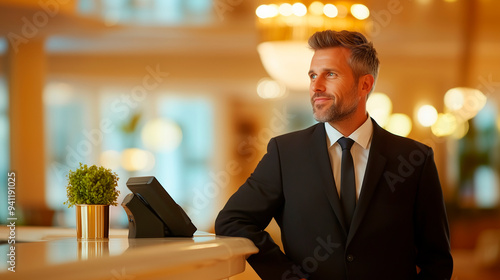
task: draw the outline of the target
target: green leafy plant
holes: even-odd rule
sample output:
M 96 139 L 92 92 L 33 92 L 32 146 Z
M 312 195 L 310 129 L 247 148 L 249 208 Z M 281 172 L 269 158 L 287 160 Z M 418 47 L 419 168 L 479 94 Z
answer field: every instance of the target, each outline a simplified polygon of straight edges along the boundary
M 68 208 L 78 204 L 117 205 L 116 201 L 120 192 L 117 188 L 119 178 L 117 174 L 108 169 L 94 165 L 89 167 L 80 163 L 80 167 L 74 171 L 70 170 L 68 174 L 68 184 L 66 187 L 68 200 L 63 203 L 68 205 Z

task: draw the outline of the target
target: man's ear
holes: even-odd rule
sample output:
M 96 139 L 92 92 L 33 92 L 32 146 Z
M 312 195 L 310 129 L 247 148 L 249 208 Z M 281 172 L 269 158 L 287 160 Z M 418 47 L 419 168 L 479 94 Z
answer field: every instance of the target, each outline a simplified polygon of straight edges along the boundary
M 362 94 L 362 95 L 367 96 L 372 90 L 372 86 L 373 88 L 375 80 L 372 74 L 367 74 L 365 75 L 364 75 L 359 78 L 358 87 L 358 88 Z

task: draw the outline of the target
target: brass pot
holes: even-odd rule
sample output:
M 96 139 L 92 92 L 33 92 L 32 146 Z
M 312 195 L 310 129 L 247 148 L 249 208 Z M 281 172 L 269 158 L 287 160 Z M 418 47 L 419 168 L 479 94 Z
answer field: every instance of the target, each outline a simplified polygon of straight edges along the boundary
M 109 205 L 87 205 L 82 204 L 76 205 L 77 225 L 77 239 L 80 240 L 107 239 L 109 235 Z

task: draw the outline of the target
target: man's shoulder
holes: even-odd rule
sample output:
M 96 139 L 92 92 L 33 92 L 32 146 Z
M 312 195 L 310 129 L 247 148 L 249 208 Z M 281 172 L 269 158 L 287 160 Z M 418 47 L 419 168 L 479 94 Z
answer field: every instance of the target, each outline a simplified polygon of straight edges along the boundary
M 274 137 L 277 141 L 286 141 L 297 140 L 301 140 L 305 138 L 313 137 L 313 135 L 320 133 L 325 133 L 324 127 L 324 123 L 317 123 L 309 127 L 303 129 L 290 132 Z
M 377 125 L 374 126 L 372 145 L 373 145 L 380 150 L 384 150 L 396 152 L 401 152 L 405 150 L 411 151 L 416 149 L 421 151 L 428 152 L 432 152 L 432 148 L 425 144 L 419 141 L 410 138 L 397 135 L 392 133 Z

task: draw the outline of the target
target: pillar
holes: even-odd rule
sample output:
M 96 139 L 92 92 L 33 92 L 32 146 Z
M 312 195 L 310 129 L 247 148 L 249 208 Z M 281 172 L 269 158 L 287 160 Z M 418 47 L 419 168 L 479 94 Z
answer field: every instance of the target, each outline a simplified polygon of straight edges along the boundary
M 46 69 L 45 39 L 35 37 L 24 43 L 13 47 L 9 45 L 6 60 L 7 83 L 9 95 L 10 141 L 10 170 L 16 172 L 16 211 L 16 215 L 22 215 L 24 220 L 27 224 L 40 225 L 50 223 L 51 217 L 42 214 L 47 212 L 45 200 L 45 150 L 43 93 Z

